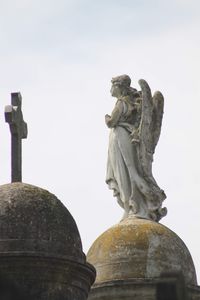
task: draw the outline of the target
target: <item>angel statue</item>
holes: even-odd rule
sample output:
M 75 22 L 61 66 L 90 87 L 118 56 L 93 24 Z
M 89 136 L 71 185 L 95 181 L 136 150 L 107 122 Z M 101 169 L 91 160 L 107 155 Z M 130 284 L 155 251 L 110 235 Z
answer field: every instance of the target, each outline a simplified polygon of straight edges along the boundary
M 112 78 L 111 96 L 118 98 L 111 116 L 106 114 L 105 119 L 106 124 L 110 130 L 108 156 L 106 182 L 116 198 L 119 204 L 125 210 L 123 219 L 130 216 L 134 216 L 149 219 L 157 222 L 167 213 L 167 209 L 162 207 L 162 203 L 166 196 L 163 190 L 159 188 L 152 174 L 152 164 L 154 151 L 160 135 L 163 112 L 164 99 L 160 91 L 156 91 L 152 97 L 150 88 L 145 80 L 138 80 L 142 91 L 138 91 L 130 86 L 131 80 L 128 75 L 123 75 Z

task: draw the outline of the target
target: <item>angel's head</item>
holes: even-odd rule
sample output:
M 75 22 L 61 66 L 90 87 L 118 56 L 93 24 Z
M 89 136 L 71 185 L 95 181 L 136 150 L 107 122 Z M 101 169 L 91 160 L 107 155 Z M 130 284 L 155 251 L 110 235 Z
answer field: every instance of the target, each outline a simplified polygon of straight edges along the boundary
M 125 96 L 129 93 L 131 81 L 130 77 L 127 75 L 122 75 L 112 78 L 111 82 L 112 84 L 111 91 L 111 95 L 114 97 L 121 98 L 119 97 Z

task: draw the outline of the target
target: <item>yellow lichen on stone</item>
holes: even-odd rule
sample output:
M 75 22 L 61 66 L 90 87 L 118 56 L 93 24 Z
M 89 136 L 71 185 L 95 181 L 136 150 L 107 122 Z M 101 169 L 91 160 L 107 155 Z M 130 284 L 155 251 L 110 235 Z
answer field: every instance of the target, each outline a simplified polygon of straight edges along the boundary
M 166 227 L 158 223 L 144 219 L 134 218 L 127 218 L 109 229 L 105 232 L 94 242 L 89 251 L 87 257 L 88 261 L 95 266 L 97 273 L 96 284 L 106 281 L 127 279 L 134 278 L 159 278 L 163 273 L 172 272 L 182 272 L 188 284 L 196 284 L 196 275 L 192 259 L 188 250 L 184 243 L 176 234 Z

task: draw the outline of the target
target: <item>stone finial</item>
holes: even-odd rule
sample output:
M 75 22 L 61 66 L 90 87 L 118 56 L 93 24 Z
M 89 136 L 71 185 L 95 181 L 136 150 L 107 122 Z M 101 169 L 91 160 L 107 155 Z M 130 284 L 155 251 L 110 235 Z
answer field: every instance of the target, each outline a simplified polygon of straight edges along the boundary
M 158 222 L 167 212 L 166 208 L 162 208 L 162 203 L 166 196 L 163 190 L 159 188 L 152 174 L 152 169 L 153 155 L 160 135 L 163 113 L 164 99 L 161 92 L 155 92 L 153 96 L 149 87 L 145 80 L 140 80 L 139 83 L 142 91 L 138 91 L 130 86 L 131 80 L 128 75 L 123 75 L 112 78 L 111 96 L 118 98 L 116 104 L 111 114 L 105 116 L 105 121 L 110 130 L 107 170 L 106 182 L 113 191 L 118 203 L 125 210 L 124 217 L 135 216 L 144 218 Z
M 20 93 L 16 93 L 11 93 L 11 105 L 7 105 L 5 108 L 5 121 L 10 124 L 11 140 L 11 181 L 14 182 L 21 182 L 22 180 L 22 145 L 21 140 L 27 138 L 27 134 L 28 132 L 27 128 L 27 124 L 23 119 L 23 115 L 21 110 L 22 98 Z

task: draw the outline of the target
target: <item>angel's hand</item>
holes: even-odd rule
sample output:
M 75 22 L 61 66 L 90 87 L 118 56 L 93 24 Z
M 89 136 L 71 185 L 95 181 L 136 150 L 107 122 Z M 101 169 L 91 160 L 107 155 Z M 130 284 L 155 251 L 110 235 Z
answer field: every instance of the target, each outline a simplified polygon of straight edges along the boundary
M 110 115 L 106 114 L 105 117 L 105 123 L 107 124 L 111 117 Z

